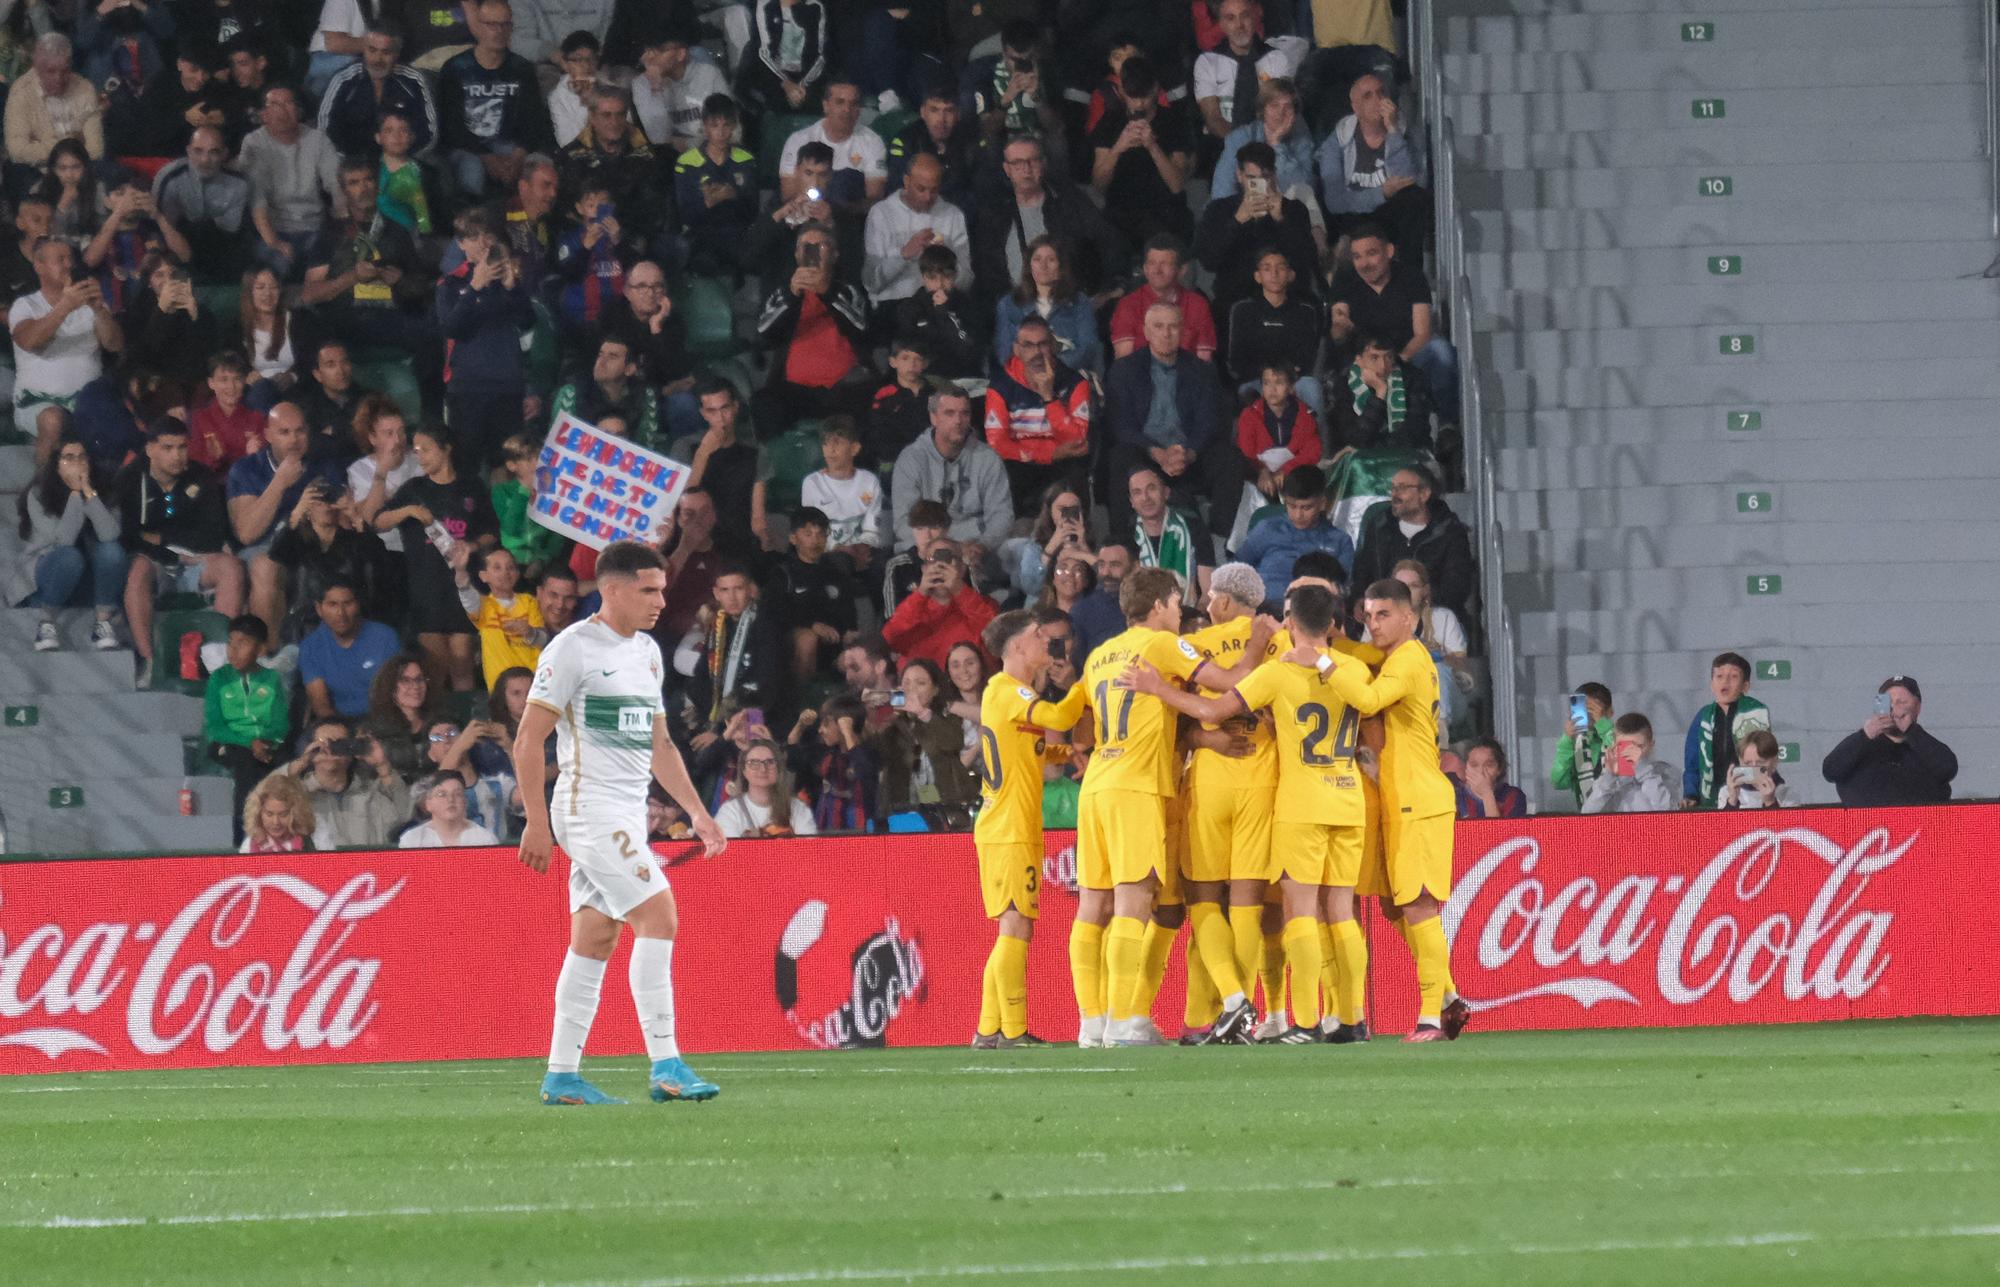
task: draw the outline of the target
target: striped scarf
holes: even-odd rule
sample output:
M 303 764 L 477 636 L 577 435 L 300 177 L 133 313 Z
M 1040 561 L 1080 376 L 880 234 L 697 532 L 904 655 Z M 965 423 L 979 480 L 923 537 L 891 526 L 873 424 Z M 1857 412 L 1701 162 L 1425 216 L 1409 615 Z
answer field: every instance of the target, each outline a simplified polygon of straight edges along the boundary
M 1198 549 L 1193 532 L 1181 512 L 1170 507 L 1166 514 L 1160 536 L 1154 539 L 1148 535 L 1142 522 L 1135 526 L 1134 537 L 1141 566 L 1165 568 L 1181 576 L 1185 587 L 1194 587 L 1197 581 Z
M 1393 434 L 1404 420 L 1407 410 L 1407 401 L 1401 372 L 1393 369 L 1387 379 L 1386 415 L 1388 432 Z M 1347 383 L 1353 395 L 1353 411 L 1358 416 L 1364 413 L 1375 395 L 1364 380 L 1358 362 L 1347 369 Z

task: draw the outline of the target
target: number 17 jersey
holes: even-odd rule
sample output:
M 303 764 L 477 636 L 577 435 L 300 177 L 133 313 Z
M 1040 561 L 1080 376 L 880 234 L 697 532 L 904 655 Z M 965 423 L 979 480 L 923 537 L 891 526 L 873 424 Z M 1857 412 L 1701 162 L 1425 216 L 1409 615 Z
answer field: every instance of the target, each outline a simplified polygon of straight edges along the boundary
M 1116 681 L 1136 659 L 1149 663 L 1171 682 L 1185 682 L 1202 666 L 1204 658 L 1191 644 L 1170 632 L 1135 625 L 1097 647 L 1086 661 L 1082 682 L 1086 699 L 1095 715 L 1095 745 L 1080 794 L 1087 796 L 1106 790 L 1129 790 L 1160 796 L 1174 795 L 1177 715 L 1158 698 L 1116 687 Z

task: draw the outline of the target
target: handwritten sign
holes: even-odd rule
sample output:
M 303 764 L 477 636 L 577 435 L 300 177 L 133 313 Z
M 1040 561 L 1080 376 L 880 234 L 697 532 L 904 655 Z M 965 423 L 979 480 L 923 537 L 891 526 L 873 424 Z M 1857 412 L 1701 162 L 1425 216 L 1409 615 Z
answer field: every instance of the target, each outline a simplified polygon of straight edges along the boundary
M 538 524 L 599 551 L 618 539 L 652 542 L 687 484 L 688 467 L 564 414 L 552 425 L 539 458 L 530 517 Z

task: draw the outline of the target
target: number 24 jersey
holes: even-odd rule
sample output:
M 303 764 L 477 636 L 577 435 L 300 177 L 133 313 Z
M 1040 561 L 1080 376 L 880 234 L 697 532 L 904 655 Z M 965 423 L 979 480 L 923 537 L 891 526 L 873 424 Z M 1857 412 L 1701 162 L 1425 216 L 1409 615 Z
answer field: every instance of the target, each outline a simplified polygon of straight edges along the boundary
M 1334 826 L 1363 826 L 1365 810 L 1356 755 L 1360 715 L 1336 693 L 1330 675 L 1350 666 L 1366 678 L 1366 666 L 1344 655 L 1333 658 L 1336 670 L 1323 677 L 1316 669 L 1277 660 L 1260 665 L 1234 689 L 1251 711 L 1269 706 L 1273 714 L 1279 767 L 1274 816 L 1276 821 Z

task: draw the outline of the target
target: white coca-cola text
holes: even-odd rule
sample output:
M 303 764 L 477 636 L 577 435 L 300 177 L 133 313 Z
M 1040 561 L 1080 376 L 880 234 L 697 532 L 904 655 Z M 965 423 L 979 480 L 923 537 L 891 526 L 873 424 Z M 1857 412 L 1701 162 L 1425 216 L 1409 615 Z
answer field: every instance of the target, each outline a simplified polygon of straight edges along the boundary
M 1484 1010 L 1539 997 L 1564 996 L 1587 1009 L 1602 1002 L 1642 1003 L 1621 981 L 1591 971 L 1622 967 L 1650 949 L 1654 985 L 1661 1000 L 1680 1007 L 1703 1001 L 1721 985 L 1729 1001 L 1740 1005 L 1759 998 L 1775 978 L 1785 1001 L 1859 999 L 1881 978 L 1891 959 L 1884 947 L 1894 913 L 1858 906 L 1874 877 L 1900 860 L 1918 839 L 1915 832 L 1893 846 L 1887 828 L 1872 829 L 1849 849 L 1808 827 L 1748 830 L 1715 855 L 1694 875 L 1627 874 L 1605 885 L 1585 874 L 1551 891 L 1537 871 L 1542 854 L 1536 838 L 1520 836 L 1487 851 L 1462 878 L 1444 912 L 1445 928 L 1456 945 L 1473 945 L 1480 966 L 1489 972 L 1508 967 L 1525 947 L 1533 964 L 1555 976 L 1518 991 L 1473 1003 Z M 1787 861 L 1816 860 L 1824 869 L 1815 895 L 1788 908 L 1759 904 Z M 1654 906 L 1659 895 L 1676 899 L 1670 910 Z
M 125 1005 L 125 1035 L 134 1052 L 152 1057 L 170 1054 L 194 1038 L 213 1054 L 229 1050 L 253 1031 L 266 1050 L 344 1048 L 363 1032 L 379 1010 L 369 995 L 381 967 L 381 959 L 344 954 L 359 924 L 387 906 L 404 887 L 401 879 L 382 889 L 373 873 L 358 874 L 329 894 L 301 877 L 279 873 L 231 876 L 215 883 L 184 905 L 162 931 L 154 922 L 95 922 L 69 937 L 61 924 L 43 924 L 9 939 L 0 928 L 0 1046 L 28 1046 L 54 1059 L 74 1051 L 105 1054 L 102 1024 L 87 1032 L 60 1022 L 70 1016 L 89 1016 L 114 1001 L 131 977 Z M 272 948 L 222 974 L 212 958 L 247 942 L 269 943 Z M 311 915 L 295 933 L 270 922 L 288 909 L 285 899 Z M 126 946 L 151 943 L 131 974 Z

